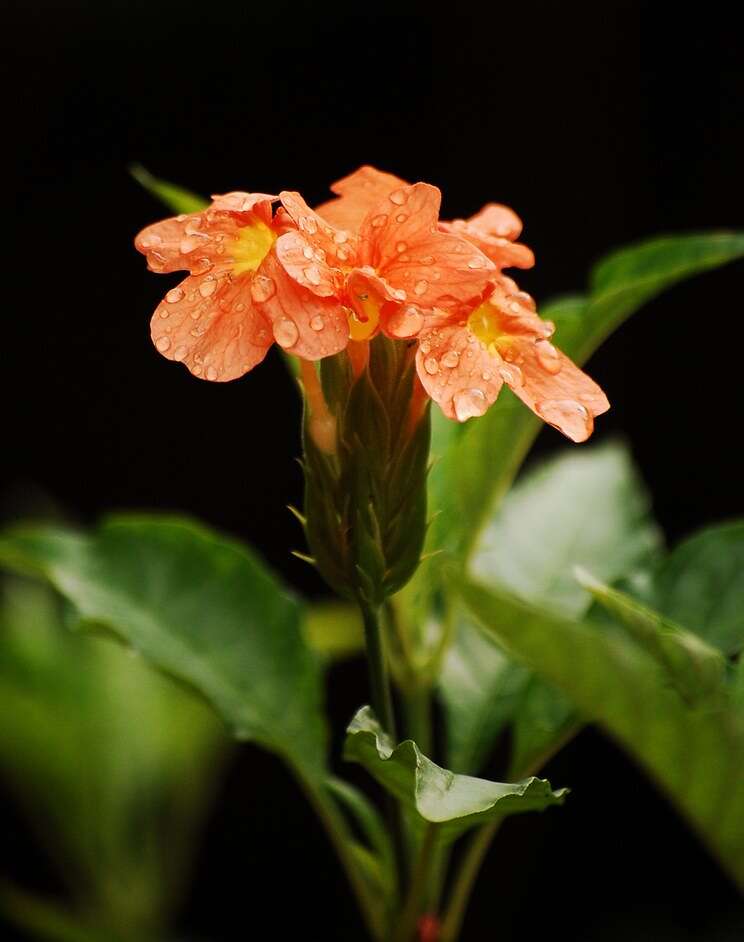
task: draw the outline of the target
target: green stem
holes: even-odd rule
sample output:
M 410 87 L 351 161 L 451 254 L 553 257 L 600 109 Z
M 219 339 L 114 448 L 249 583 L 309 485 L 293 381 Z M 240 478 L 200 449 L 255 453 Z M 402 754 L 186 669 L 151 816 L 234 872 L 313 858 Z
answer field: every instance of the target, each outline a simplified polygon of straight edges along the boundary
M 437 860 L 436 843 L 439 825 L 428 823 L 421 842 L 406 901 L 394 937 L 395 942 L 415 942 L 418 923 L 428 900 L 432 870 Z
M 383 647 L 379 608 L 360 602 L 360 607 L 363 619 L 366 650 L 370 684 L 372 705 L 379 721 L 393 741 L 397 742 L 395 718 L 393 708 L 390 682 Z
M 385 909 L 372 891 L 351 851 L 352 841 L 346 822 L 332 797 L 326 790 L 322 782 L 307 776 L 298 768 L 298 777 L 312 806 L 322 823 L 346 874 L 371 937 L 378 942 L 385 942 L 387 930 Z
M 431 688 L 425 684 L 415 686 L 403 694 L 403 703 L 405 710 L 406 728 L 405 732 L 418 746 L 421 751 L 428 757 L 432 756 Z
M 446 913 L 441 927 L 440 942 L 456 942 L 460 932 L 467 907 L 483 861 L 493 838 L 501 823 L 501 819 L 496 819 L 477 831 L 469 844 L 455 879 Z

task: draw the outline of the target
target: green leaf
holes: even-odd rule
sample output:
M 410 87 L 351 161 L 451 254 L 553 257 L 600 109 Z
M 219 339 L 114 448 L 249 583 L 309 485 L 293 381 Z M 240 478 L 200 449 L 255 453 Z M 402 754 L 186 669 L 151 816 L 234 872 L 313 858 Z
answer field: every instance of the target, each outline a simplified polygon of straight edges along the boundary
M 199 212 L 209 205 L 209 200 L 186 189 L 155 177 L 141 165 L 135 164 L 130 169 L 130 173 L 141 185 L 175 213 L 180 214 L 187 214 Z
M 668 618 L 679 622 L 727 654 L 735 654 L 744 647 L 744 520 L 738 520 L 710 527 L 692 536 L 677 546 L 653 573 L 651 594 L 655 607 Z
M 519 597 L 565 615 L 577 616 L 587 610 L 591 600 L 588 591 L 575 580 L 574 567 L 587 566 L 603 581 L 613 582 L 647 560 L 661 544 L 661 535 L 650 514 L 650 501 L 626 447 L 618 441 L 569 451 L 564 450 L 525 475 L 510 492 L 474 548 L 470 571 L 479 582 L 505 587 Z
M 625 445 L 615 442 L 562 452 L 527 473 L 509 493 L 475 548 L 470 570 L 485 584 L 504 587 L 526 600 L 572 616 L 581 616 L 590 606 L 591 594 L 575 580 L 574 569 L 577 565 L 591 566 L 603 579 L 614 581 L 643 563 L 660 543 L 660 534 L 650 515 L 650 502 Z M 512 768 L 521 772 L 549 753 L 577 724 L 575 712 L 563 696 L 536 679 L 528 683 L 528 672 L 490 644 L 468 617 L 456 612 L 454 641 L 445 656 L 439 687 L 447 720 L 448 762 L 458 771 L 473 772 L 480 768 L 499 733 L 511 722 L 515 723 Z
M 325 601 L 312 604 L 307 607 L 303 628 L 306 641 L 311 648 L 329 660 L 342 660 L 360 653 L 364 648 L 364 638 L 362 621 L 358 606 L 336 601 Z
M 505 594 L 496 593 L 461 577 L 451 584 L 481 624 L 513 653 L 544 678 L 568 695 L 587 718 L 599 723 L 633 755 L 660 784 L 735 880 L 744 888 L 744 792 L 738 784 L 744 780 L 744 717 L 733 706 L 719 705 L 714 709 L 692 709 L 668 682 L 656 661 L 628 637 L 589 622 L 575 622 L 531 607 Z
M 707 699 L 721 691 L 725 680 L 726 665 L 724 657 L 718 649 L 710 646 L 699 636 L 681 627 L 635 599 L 594 579 L 592 575 L 584 570 L 578 570 L 577 579 L 584 588 L 591 592 L 596 601 L 618 620 L 628 631 L 662 666 L 682 697 L 692 703 Z
M 305 645 L 300 626 L 302 612 L 299 603 L 247 548 L 183 518 L 122 515 L 108 519 L 92 534 L 80 534 L 64 528 L 30 526 L 13 530 L 0 539 L 0 562 L 42 574 L 75 606 L 84 622 L 106 626 L 157 666 L 198 689 L 217 709 L 238 738 L 254 740 L 282 755 L 311 778 L 323 773 L 326 737 L 322 708 L 320 659 Z
M 368 706 L 358 711 L 348 728 L 344 755 L 346 759 L 361 763 L 382 786 L 392 793 L 406 808 L 416 812 L 423 821 L 439 826 L 439 838 L 444 842 L 452 841 L 469 828 L 510 814 L 536 810 L 562 803 L 567 790 L 552 791 L 548 782 L 534 777 L 515 784 L 498 783 L 456 774 L 437 765 L 424 756 L 413 741 L 407 740 L 395 747 L 381 728 Z

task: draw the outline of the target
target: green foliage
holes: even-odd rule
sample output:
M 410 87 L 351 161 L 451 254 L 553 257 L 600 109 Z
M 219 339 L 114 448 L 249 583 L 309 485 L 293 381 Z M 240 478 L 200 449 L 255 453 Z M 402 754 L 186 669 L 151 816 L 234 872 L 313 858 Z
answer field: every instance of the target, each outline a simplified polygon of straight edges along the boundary
M 212 703 L 240 739 L 252 739 L 273 750 L 314 778 L 324 773 L 326 733 L 322 710 L 320 661 L 305 644 L 300 627 L 302 612 L 299 603 L 248 549 L 185 519 L 124 515 L 107 519 L 92 535 L 81 534 L 62 527 L 28 526 L 9 532 L 0 541 L 0 559 L 8 565 L 43 575 L 73 604 L 82 622 L 107 628 L 162 669 L 195 687 Z
M 470 580 L 459 579 L 453 586 L 479 622 L 517 657 L 570 697 L 586 718 L 599 723 L 637 758 L 677 805 L 735 880 L 744 888 L 744 794 L 738 784 L 744 780 L 744 713 L 723 687 L 712 702 L 700 705 L 680 695 L 678 683 L 669 683 L 669 672 L 678 668 L 665 658 L 664 664 L 630 636 L 591 622 L 578 622 L 534 608 L 499 591 L 490 590 Z M 688 665 L 683 664 L 682 677 L 687 676 Z
M 209 205 L 209 200 L 184 188 L 155 177 L 139 164 L 135 164 L 130 169 L 132 176 L 146 189 L 150 192 L 165 205 L 177 214 L 187 214 L 199 212 Z
M 3 583 L 0 629 L 0 770 L 37 830 L 39 841 L 59 867 L 74 904 L 68 911 L 7 886 L 0 893 L 0 907 L 16 922 L 49 939 L 119 938 L 119 930 L 145 935 L 163 926 L 182 892 L 199 827 L 225 755 L 227 743 L 215 714 L 186 691 L 152 670 L 144 660 L 103 639 L 71 633 L 62 623 L 61 604 L 44 585 L 9 577 Z
M 529 472 L 512 489 L 478 541 L 471 561 L 471 573 L 486 585 L 498 585 L 529 601 L 578 618 L 590 607 L 591 595 L 574 579 L 575 566 L 589 566 L 606 581 L 615 581 L 646 562 L 653 550 L 660 547 L 660 534 L 650 515 L 649 499 L 624 446 L 617 442 L 560 453 Z M 575 710 L 566 698 L 532 677 L 522 665 L 517 664 L 483 638 L 466 613 L 456 607 L 454 618 L 454 642 L 446 654 L 439 688 L 447 718 L 448 760 L 457 771 L 476 771 L 482 765 L 499 733 L 510 723 L 515 723 L 513 774 L 522 774 L 542 756 L 547 756 L 578 722 Z
M 533 777 L 515 784 L 498 783 L 456 774 L 439 766 L 423 755 L 414 742 L 409 739 L 395 746 L 381 728 L 368 706 L 358 711 L 348 728 L 344 756 L 349 760 L 358 762 L 408 809 L 417 813 L 419 820 L 438 826 L 438 839 L 446 843 L 455 839 L 470 828 L 515 813 L 537 810 L 562 803 L 567 790 L 553 791 L 547 781 Z

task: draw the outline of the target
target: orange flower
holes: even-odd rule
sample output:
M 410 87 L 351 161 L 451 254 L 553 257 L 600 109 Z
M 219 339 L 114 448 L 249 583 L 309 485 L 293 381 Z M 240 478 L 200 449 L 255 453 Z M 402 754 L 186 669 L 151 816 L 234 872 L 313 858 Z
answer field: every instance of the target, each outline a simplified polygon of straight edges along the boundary
M 410 304 L 387 311 L 387 332 L 397 336 L 417 336 L 417 371 L 424 389 L 448 417 L 464 422 L 470 417 L 483 415 L 497 397 L 504 383 L 537 415 L 575 441 L 583 441 L 592 434 L 594 417 L 610 408 L 604 392 L 549 341 L 555 327 L 537 316 L 533 299 L 502 271 L 507 267 L 529 268 L 535 263 L 532 250 L 516 242 L 523 228 L 520 220 L 510 208 L 492 202 L 468 220 L 440 221 L 439 231 L 462 236 L 491 260 L 494 268 L 489 274 L 489 285 L 476 303 L 415 314 Z M 332 186 L 338 197 L 322 205 L 317 211 L 329 221 L 358 227 L 371 206 L 407 184 L 403 180 L 365 166 Z
M 286 213 L 272 214 L 271 203 L 279 198 L 268 194 L 233 193 L 214 197 L 211 206 L 202 212 L 164 220 L 144 229 L 136 238 L 135 247 L 146 256 L 150 270 L 157 272 L 190 271 L 189 277 L 167 292 L 151 320 L 151 336 L 156 347 L 165 357 L 184 363 L 195 376 L 214 381 L 226 381 L 238 378 L 262 361 L 274 339 L 286 350 L 311 361 L 339 352 L 348 342 L 347 312 L 338 302 L 304 289 L 277 264 L 275 253 L 276 241 L 287 227 Z

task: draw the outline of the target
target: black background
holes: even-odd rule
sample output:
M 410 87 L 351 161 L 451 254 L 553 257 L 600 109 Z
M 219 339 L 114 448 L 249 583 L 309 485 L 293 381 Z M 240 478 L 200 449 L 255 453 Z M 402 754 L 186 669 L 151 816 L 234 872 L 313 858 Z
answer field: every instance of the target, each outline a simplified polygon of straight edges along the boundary
M 671 5 L 636 2 L 499 4 L 483 12 L 468 2 L 436 15 L 428 8 L 289 3 L 167 2 L 7 4 L 3 25 L 4 123 L 13 140 L 3 216 L 7 248 L 3 284 L 4 474 L 8 517 L 50 495 L 74 518 L 90 521 L 109 507 L 183 510 L 251 541 L 300 591 L 324 592 L 309 569 L 287 555 L 302 537 L 284 505 L 300 498 L 297 397 L 276 355 L 239 383 L 205 384 L 156 354 L 147 335 L 150 312 L 177 278 L 150 275 L 131 245 L 136 230 L 166 213 L 126 175 L 131 161 L 200 192 L 300 189 L 311 204 L 326 198 L 328 184 L 364 162 L 444 189 L 444 217 L 469 215 L 491 198 L 509 204 L 522 216 L 539 264 L 519 282 L 539 299 L 583 288 L 590 263 L 615 246 L 656 232 L 744 227 L 744 72 L 739 34 L 722 6 L 706 3 L 692 16 Z M 719 940 L 741 937 L 744 909 L 733 888 L 643 776 L 598 733 L 586 732 L 549 766 L 552 781 L 575 789 L 562 812 L 508 822 L 500 850 L 489 858 L 466 928 L 465 940 L 534 938 Z M 685 282 L 645 308 L 595 355 L 588 369 L 607 391 L 614 409 L 598 422 L 598 440 L 618 431 L 628 438 L 652 494 L 657 515 L 672 543 L 698 526 L 744 512 L 741 450 L 742 264 Z M 361 939 L 361 930 L 330 851 L 291 781 L 272 758 L 247 747 L 226 784 L 181 922 L 184 933 L 220 941 L 243 937 Z M 1 867 L 28 881 L 47 879 L 25 844 L 26 831 L 6 805 L 0 817 L 7 834 Z M 360 664 L 333 673 L 329 703 L 338 729 L 356 707 L 365 677 Z M 548 429 L 539 438 L 537 453 L 566 445 Z

